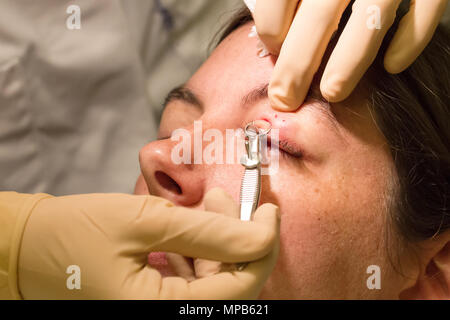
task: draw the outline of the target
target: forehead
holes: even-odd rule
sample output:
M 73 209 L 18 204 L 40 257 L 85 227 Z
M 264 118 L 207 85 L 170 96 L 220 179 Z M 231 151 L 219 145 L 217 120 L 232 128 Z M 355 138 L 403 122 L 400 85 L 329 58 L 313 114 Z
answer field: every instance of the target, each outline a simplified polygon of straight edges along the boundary
M 207 103 L 232 103 L 234 98 L 241 97 L 256 87 L 265 85 L 269 82 L 274 66 L 274 60 L 271 56 L 262 58 L 258 57 L 258 39 L 249 37 L 253 23 L 249 23 L 232 32 L 226 39 L 221 42 L 208 59 L 200 68 L 188 82 L 187 86 L 191 88 Z

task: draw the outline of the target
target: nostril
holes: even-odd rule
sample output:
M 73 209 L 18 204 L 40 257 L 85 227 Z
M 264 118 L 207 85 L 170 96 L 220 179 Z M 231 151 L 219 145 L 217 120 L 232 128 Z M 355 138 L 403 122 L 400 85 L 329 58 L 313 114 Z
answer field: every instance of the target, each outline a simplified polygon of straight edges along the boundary
M 155 177 L 159 184 L 164 188 L 170 191 L 179 195 L 182 193 L 182 190 L 178 183 L 169 176 L 163 172 L 161 171 L 156 171 L 155 173 Z

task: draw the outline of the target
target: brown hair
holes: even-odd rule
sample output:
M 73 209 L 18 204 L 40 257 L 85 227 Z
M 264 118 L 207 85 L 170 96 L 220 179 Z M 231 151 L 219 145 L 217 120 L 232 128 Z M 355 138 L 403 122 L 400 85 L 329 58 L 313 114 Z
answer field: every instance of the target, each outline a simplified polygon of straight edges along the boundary
M 430 43 L 418 59 L 405 71 L 397 75 L 393 75 L 386 72 L 383 65 L 383 57 L 401 18 L 408 11 L 404 4 L 398 9 L 396 21 L 386 36 L 376 59 L 363 79 L 370 84 L 367 98 L 376 123 L 388 142 L 396 169 L 395 188 L 389 217 L 404 243 L 418 243 L 423 240 L 431 238 L 450 230 L 449 192 L 450 170 L 450 156 L 449 63 L 449 32 L 442 24 L 438 27 Z M 223 28 L 220 34 L 219 43 L 236 29 L 253 20 L 248 9 L 242 9 L 233 17 L 232 21 Z M 336 41 L 350 17 L 352 2 L 344 13 L 334 39 Z

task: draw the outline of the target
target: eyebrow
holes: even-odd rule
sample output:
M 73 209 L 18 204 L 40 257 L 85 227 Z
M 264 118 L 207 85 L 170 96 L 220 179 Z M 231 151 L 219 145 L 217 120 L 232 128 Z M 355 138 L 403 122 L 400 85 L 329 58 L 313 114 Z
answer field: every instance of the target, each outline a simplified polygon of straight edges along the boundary
M 314 82 L 307 95 L 307 97 L 316 100 L 319 104 L 312 104 L 313 108 L 318 111 L 322 118 L 327 119 L 330 123 L 332 128 L 336 134 L 341 135 L 339 128 L 339 124 L 332 109 L 331 105 L 323 96 L 320 89 L 319 85 L 315 85 Z
M 193 106 L 201 110 L 205 109 L 203 107 L 203 103 L 200 99 L 192 90 L 185 86 L 180 86 L 171 90 L 165 99 L 163 106 L 164 110 L 167 106 L 167 105 L 174 101 L 180 101 Z
M 165 109 L 169 103 L 176 101 L 180 101 L 194 106 L 202 110 L 203 110 L 203 103 L 201 100 L 192 90 L 185 86 L 181 86 L 171 90 L 165 99 L 163 106 Z M 242 98 L 241 103 L 244 106 L 250 105 L 255 103 L 261 100 L 268 98 L 268 90 L 269 84 L 265 84 L 255 88 L 248 93 Z
M 190 89 L 184 85 L 170 91 L 165 100 L 163 107 L 165 108 L 170 103 L 174 101 L 180 101 L 193 106 L 202 110 L 204 110 L 204 105 L 200 98 Z M 316 100 L 320 103 L 321 107 L 314 106 L 322 115 L 329 119 L 333 126 L 333 127 L 337 128 L 337 121 L 330 107 L 330 105 L 323 97 L 318 86 L 312 85 L 307 96 Z M 269 83 L 264 84 L 254 88 L 241 99 L 241 103 L 243 107 L 248 107 L 260 101 L 268 98 L 268 93 Z
M 242 98 L 241 103 L 244 106 L 252 105 L 264 99 L 268 99 L 268 91 L 269 83 L 262 85 L 255 88 L 248 93 Z

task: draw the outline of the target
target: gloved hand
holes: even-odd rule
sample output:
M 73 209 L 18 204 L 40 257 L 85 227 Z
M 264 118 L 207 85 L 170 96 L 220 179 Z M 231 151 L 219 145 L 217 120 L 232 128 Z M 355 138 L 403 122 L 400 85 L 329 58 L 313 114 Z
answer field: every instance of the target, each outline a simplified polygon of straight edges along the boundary
M 270 53 L 279 55 L 269 88 L 269 97 L 274 108 L 285 111 L 292 111 L 298 109 L 305 99 L 314 76 L 318 69 L 332 35 L 337 28 L 341 17 L 351 0 L 257 0 L 254 17 L 258 34 Z M 352 14 L 328 62 L 321 80 L 320 86 L 323 97 L 331 102 L 341 101 L 349 96 L 375 58 L 385 35 L 393 23 L 401 0 L 356 0 L 353 6 Z M 401 21 L 398 29 L 387 51 L 384 62 L 386 70 L 391 73 L 399 73 L 412 64 L 429 42 L 446 8 L 447 0 L 417 0 L 411 2 L 410 11 Z M 376 12 L 379 7 L 380 29 L 376 28 Z
M 40 201 L 31 214 L 25 228 L 21 246 L 18 270 L 19 288 L 24 299 L 245 299 L 256 298 L 275 265 L 279 223 L 278 208 L 270 204 L 264 205 L 257 211 L 254 222 L 244 222 L 214 213 L 198 211 L 175 206 L 163 199 L 150 196 L 104 195 L 79 195 L 75 196 L 49 198 Z M 224 272 L 190 282 L 180 277 L 163 277 L 147 264 L 148 253 L 154 251 L 169 251 L 192 257 L 198 257 L 231 263 L 254 260 L 242 272 Z M 66 268 L 71 265 L 79 266 L 81 273 L 81 290 L 68 290 Z M 214 199 L 207 195 L 208 201 L 223 202 L 217 192 Z
M 193 259 L 193 264 L 188 261 L 181 255 L 174 253 L 168 253 L 167 257 L 177 274 L 188 280 L 192 280 L 211 276 L 220 272 L 227 271 L 236 270 L 236 265 L 232 264 L 228 264 L 218 261 L 213 261 L 199 258 Z M 216 188 L 209 191 L 209 197 L 205 197 L 204 204 L 208 211 L 220 213 L 235 219 L 239 219 L 239 205 L 233 200 L 231 196 L 227 194 L 221 189 Z M 275 254 L 278 252 L 278 248 L 274 248 L 271 254 Z

